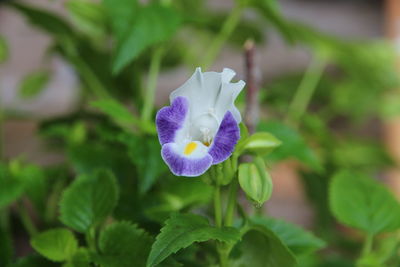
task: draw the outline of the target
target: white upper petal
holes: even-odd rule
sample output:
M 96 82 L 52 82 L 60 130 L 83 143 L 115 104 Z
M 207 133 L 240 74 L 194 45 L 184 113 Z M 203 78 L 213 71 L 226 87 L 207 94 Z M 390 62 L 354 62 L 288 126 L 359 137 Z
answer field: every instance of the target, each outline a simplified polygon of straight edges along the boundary
M 245 84 L 242 80 L 236 83 L 230 83 L 231 79 L 235 76 L 235 72 L 229 68 L 225 68 L 221 73 L 215 72 L 201 72 L 201 68 L 197 68 L 195 72 L 188 81 L 187 81 L 180 87 L 171 93 L 170 98 L 171 103 L 177 96 L 182 96 L 187 98 L 189 102 L 189 123 L 194 124 L 199 120 L 206 121 L 203 116 L 208 116 L 212 113 L 219 125 L 227 111 L 231 111 L 235 119 L 238 123 L 242 120 L 239 112 L 234 105 L 235 100 Z M 210 125 L 214 124 L 210 119 Z

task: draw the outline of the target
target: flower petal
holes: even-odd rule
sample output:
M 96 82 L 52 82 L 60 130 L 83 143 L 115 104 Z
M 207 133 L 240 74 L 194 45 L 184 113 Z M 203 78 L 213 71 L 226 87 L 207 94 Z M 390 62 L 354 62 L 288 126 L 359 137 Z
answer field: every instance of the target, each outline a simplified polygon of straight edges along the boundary
M 199 142 L 192 142 L 188 144 L 168 143 L 163 145 L 161 153 L 162 157 L 169 167 L 172 173 L 177 176 L 184 176 L 193 177 L 201 175 L 208 170 L 208 169 L 212 164 L 213 159 L 207 152 L 208 148 Z M 192 147 L 187 147 L 195 143 L 193 150 Z
M 165 107 L 161 109 L 157 112 L 156 119 L 156 123 L 159 140 L 162 145 L 168 143 L 174 142 L 178 130 L 182 128 L 184 124 L 186 116 L 189 110 L 189 104 L 187 99 L 183 97 L 177 97 L 172 102 L 171 106 Z
M 214 139 L 211 147 L 209 153 L 213 159 L 213 164 L 217 164 L 225 160 L 233 153 L 235 146 L 238 141 L 240 137 L 240 130 L 237 122 L 229 110 L 225 115 L 221 123 L 217 133 Z
M 230 83 L 231 79 L 235 76 L 235 72 L 233 70 L 226 68 L 221 72 L 202 72 L 201 68 L 197 68 L 194 74 L 180 87 L 170 94 L 170 99 L 171 103 L 177 97 L 182 96 L 188 99 L 190 107 L 190 121 L 194 121 L 198 118 L 214 110 L 217 111 L 216 115 L 218 122 L 222 121 L 223 117 L 228 110 L 231 111 L 238 124 L 241 120 L 240 113 L 234 106 L 234 101 L 244 86 L 246 84 L 242 81 L 235 83 Z

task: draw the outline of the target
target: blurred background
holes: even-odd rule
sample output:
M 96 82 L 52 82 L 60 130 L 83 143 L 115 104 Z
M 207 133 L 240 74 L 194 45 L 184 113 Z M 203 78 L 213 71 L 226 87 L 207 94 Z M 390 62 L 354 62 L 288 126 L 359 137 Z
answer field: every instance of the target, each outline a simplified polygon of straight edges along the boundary
M 397 165 L 400 153 L 400 103 L 396 59 L 400 44 L 400 3 L 396 0 L 287 0 L 271 1 L 271 5 L 254 9 L 244 9 L 233 29 L 225 25 L 225 19 L 234 13 L 234 0 L 215 0 L 211 1 L 160 1 L 168 5 L 175 5 L 183 19 L 182 25 L 172 37 L 163 38 L 166 44 L 154 102 L 156 109 L 167 104 L 169 93 L 183 83 L 198 65 L 205 71 L 220 71 L 225 67 L 235 69 L 238 79 L 247 80 L 245 61 L 244 42 L 251 40 L 254 44 L 254 79 L 259 92 L 260 111 L 256 129 L 270 131 L 283 141 L 283 146 L 269 158 L 274 185 L 273 197 L 263 209 L 271 215 L 326 233 L 335 225 L 327 207 L 328 178 L 340 168 L 352 168 L 378 177 L 391 185 L 393 191 L 400 193 Z M 111 23 L 104 18 L 104 7 L 89 9 L 95 1 L 63 0 L 0 1 L 0 37 L 3 43 L 3 62 L 0 66 L 0 104 L 3 111 L 2 135 L 4 159 L 18 158 L 43 166 L 62 164 L 71 155 L 52 148 L 60 143 L 50 141 L 55 138 L 63 139 L 62 147 L 68 147 L 68 139 L 77 123 L 93 119 L 86 108 L 85 102 L 106 92 L 128 106 L 134 114 L 142 104 L 140 95 L 145 93 L 135 91 L 136 85 L 146 83 L 151 62 L 149 58 L 155 53 L 152 47 L 141 50 L 140 55 L 117 67 L 117 76 L 111 75 L 110 58 L 116 58 L 112 39 L 109 35 Z M 108 140 L 105 133 L 87 134 L 86 140 Z M 206 49 L 215 39 L 222 41 L 208 58 Z M 245 96 L 237 102 L 244 112 Z M 59 18 L 71 25 L 72 31 L 59 22 Z M 44 18 L 38 10 L 48 11 L 51 16 Z M 62 128 L 51 127 L 68 121 Z M 205 63 L 204 57 L 211 59 Z
M 5 6 L 0 6 L 0 35 L 7 40 L 9 48 L 9 57 L 6 63 L 0 66 L 0 83 L 1 105 L 12 112 L 23 114 L 23 118 L 7 120 L 4 126 L 4 151 L 6 157 L 10 158 L 22 155 L 28 159 L 41 164 L 49 164 L 61 160 L 60 155 L 48 151 L 36 135 L 38 120 L 65 115 L 76 110 L 79 99 L 79 85 L 77 76 L 70 64 L 58 55 L 49 54 L 49 48 L 52 43 L 52 37 L 34 27 L 15 9 Z M 283 16 L 288 19 L 298 21 L 330 35 L 359 42 L 386 39 L 384 1 L 362 0 L 339 0 L 335 1 L 315 0 L 280 0 L 279 2 Z M 266 41 L 257 45 L 255 60 L 258 79 L 262 80 L 263 90 L 267 90 L 271 81 L 288 73 L 293 74 L 304 72 L 311 59 L 310 47 L 288 44 L 271 26 L 260 27 L 260 33 Z M 274 192 L 274 199 L 270 205 L 271 213 L 308 225 L 311 212 L 297 187 L 296 180 L 292 173 L 285 171 L 285 165 L 277 170 L 277 174 L 280 178 Z M 157 106 L 165 104 L 169 93 L 185 81 L 192 71 L 184 66 L 162 72 L 157 88 Z M 240 79 L 244 79 L 244 55 L 231 47 L 224 47 L 217 59 L 208 70 L 219 71 L 226 67 L 236 70 Z M 21 82 L 27 75 L 39 72 L 52 72 L 50 80 L 42 90 L 33 97 L 23 98 L 19 93 Z M 42 8 L 50 10 L 70 20 L 71 16 L 68 12 L 67 1 L 36 0 L 23 2 Z M 234 6 L 231 0 L 208 1 L 207 5 L 214 12 L 227 12 Z M 250 11 L 245 16 L 255 17 Z M 374 132 L 380 131 L 374 127 Z M 281 176 L 287 177 L 288 181 Z

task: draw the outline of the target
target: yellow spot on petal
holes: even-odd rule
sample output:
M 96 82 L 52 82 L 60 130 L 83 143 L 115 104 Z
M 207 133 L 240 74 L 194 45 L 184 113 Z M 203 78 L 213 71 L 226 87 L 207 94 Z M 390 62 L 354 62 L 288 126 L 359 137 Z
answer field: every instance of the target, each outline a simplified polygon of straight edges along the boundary
M 185 155 L 189 155 L 193 153 L 192 152 L 197 148 L 197 143 L 193 142 L 191 142 L 187 144 L 185 148 L 184 153 Z

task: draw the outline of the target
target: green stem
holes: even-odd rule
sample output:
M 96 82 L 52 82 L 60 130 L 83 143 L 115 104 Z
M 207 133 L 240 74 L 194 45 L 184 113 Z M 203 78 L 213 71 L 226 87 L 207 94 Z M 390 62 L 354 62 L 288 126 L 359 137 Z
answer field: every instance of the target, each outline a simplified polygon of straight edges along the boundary
M 24 204 L 20 202 L 18 203 L 17 204 L 17 211 L 18 213 L 22 224 L 29 235 L 31 237 L 35 236 L 38 232 L 38 231 L 31 218 L 27 210 L 25 205 L 22 205 Z
M 62 192 L 66 183 L 66 180 L 61 177 L 55 182 L 53 190 L 50 195 L 47 202 L 47 207 L 45 215 L 45 220 L 48 224 L 52 222 L 56 219 L 58 207 L 59 200 L 61 196 L 61 192 Z
M 4 145 L 3 138 L 4 140 L 4 135 L 3 130 L 4 132 L 3 126 L 3 122 L 4 124 L 5 118 L 4 111 L 0 102 L 0 163 L 4 158 Z
M 242 13 L 243 7 L 241 4 L 237 4 L 232 10 L 228 17 L 224 23 L 219 33 L 210 45 L 208 49 L 205 54 L 203 62 L 201 65 L 204 69 L 208 69 L 214 61 L 217 56 L 223 45 L 232 33 L 238 24 Z
M 217 227 L 221 227 L 222 225 L 222 212 L 221 201 L 221 197 L 220 186 L 218 185 L 216 185 L 214 189 L 214 204 L 215 220 L 215 224 Z
M 368 234 L 364 242 L 363 248 L 362 251 L 362 255 L 360 256 L 364 257 L 370 254 L 372 250 L 373 240 L 374 236 L 372 234 Z
M 227 226 L 231 226 L 233 225 L 234 215 L 235 209 L 237 205 L 237 200 L 238 184 L 239 186 L 237 178 L 235 177 L 232 181 L 230 185 L 229 192 L 228 204 L 225 215 L 224 225 Z
M 164 52 L 164 47 L 158 47 L 154 52 L 152 56 L 150 65 L 148 78 L 147 83 L 147 88 L 144 97 L 144 102 L 141 117 L 143 121 L 150 121 L 151 117 L 154 106 L 155 94 L 157 86 L 157 82 L 161 64 L 162 59 Z
M 288 108 L 287 121 L 297 126 L 301 118 L 305 112 L 315 90 L 322 75 L 326 65 L 324 61 L 317 57 L 313 59 L 313 60 L 309 66 L 293 98 L 293 99 Z
M 94 227 L 92 227 L 86 232 L 85 236 L 86 242 L 88 246 L 90 251 L 92 252 L 96 252 L 97 251 L 95 235 L 96 235 L 96 231 Z

